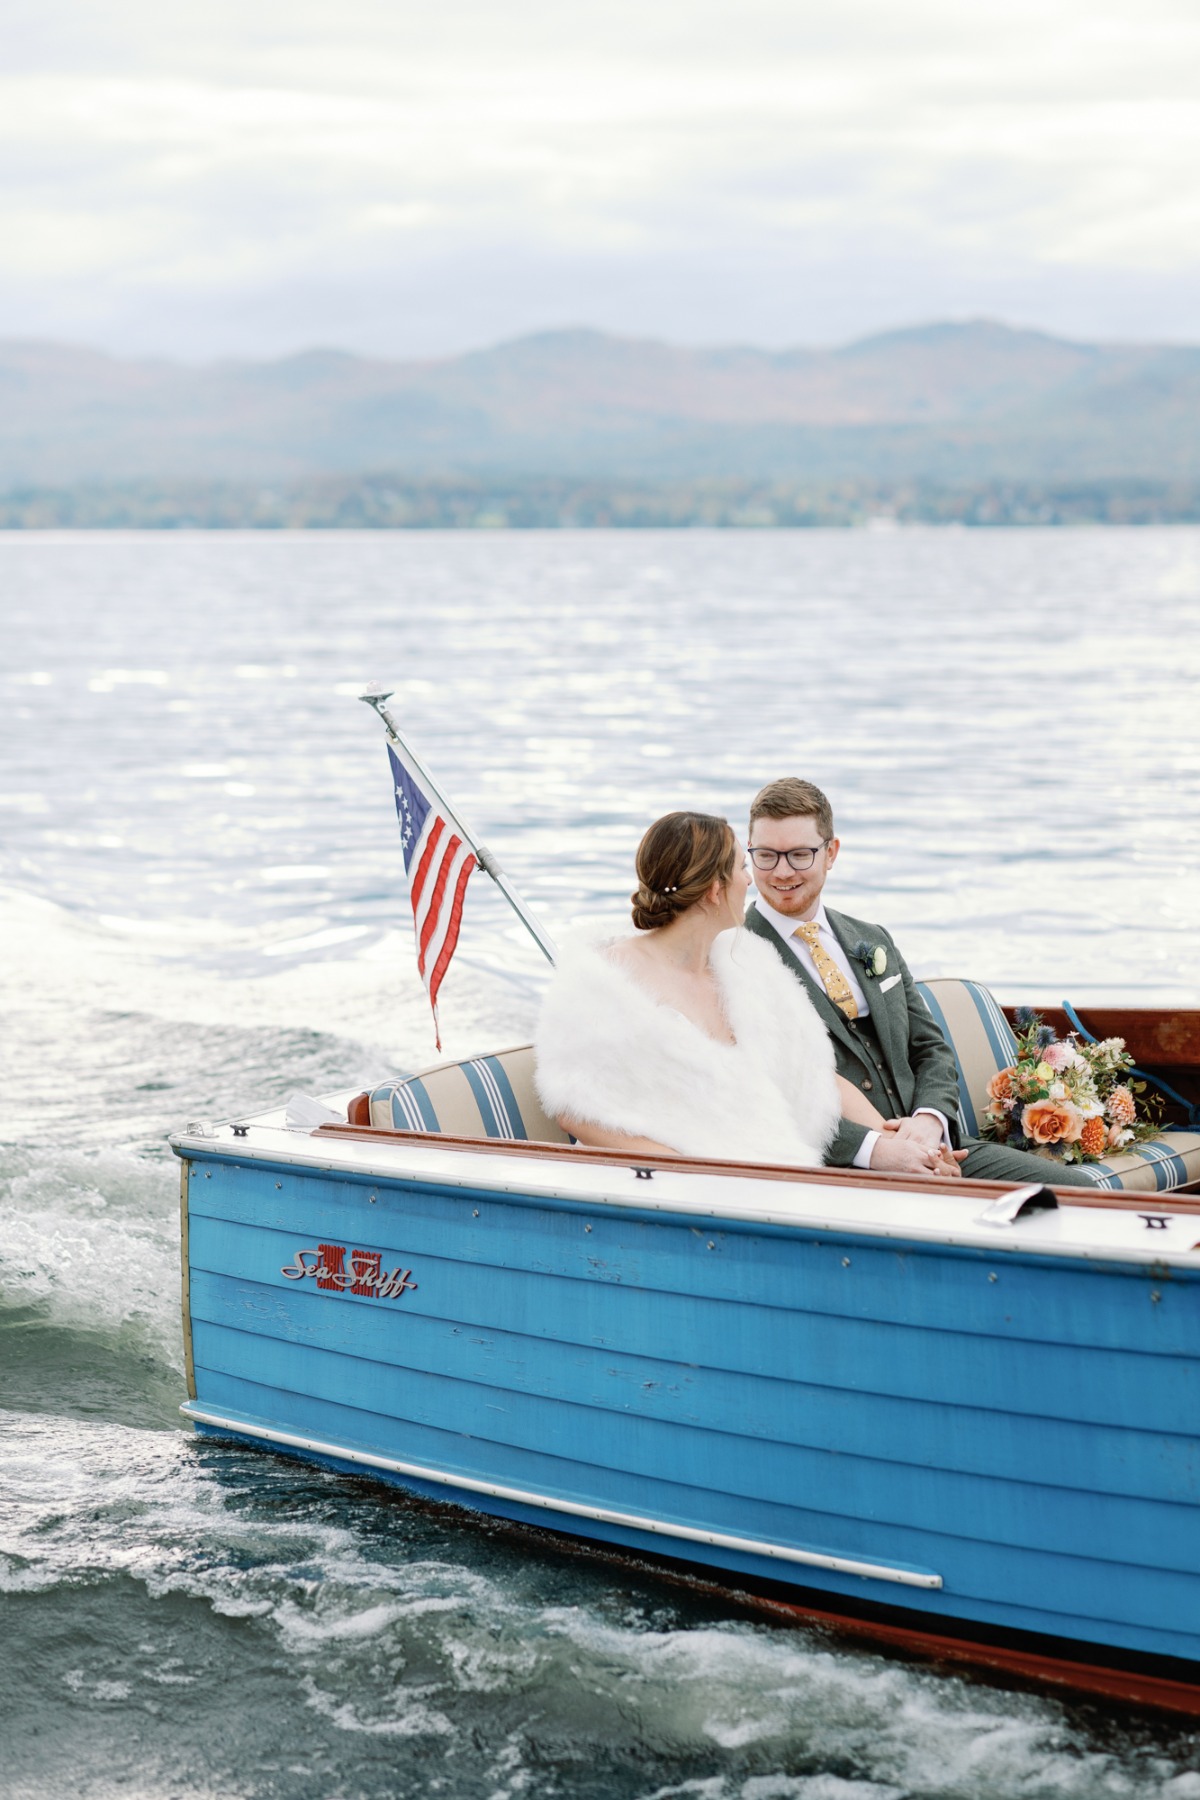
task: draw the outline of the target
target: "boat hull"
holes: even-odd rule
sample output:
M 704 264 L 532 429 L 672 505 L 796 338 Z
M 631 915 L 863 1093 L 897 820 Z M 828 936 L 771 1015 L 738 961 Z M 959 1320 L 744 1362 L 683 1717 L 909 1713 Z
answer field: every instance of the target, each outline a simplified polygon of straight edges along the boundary
M 740 1190 L 741 1212 L 681 1175 L 650 1185 L 629 1168 L 576 1179 L 563 1165 L 506 1163 L 503 1180 L 479 1158 L 396 1156 L 322 1167 L 274 1155 L 268 1133 L 258 1146 L 185 1147 L 190 1416 L 198 1426 L 392 1481 L 414 1491 L 642 1556 L 664 1557 L 808 1617 L 824 1613 L 929 1654 L 956 1655 L 1045 1677 L 1049 1662 L 1091 1672 L 1098 1690 L 1200 1711 L 1200 1260 L 1189 1250 L 1197 1221 L 1184 1220 L 1189 1249 L 1150 1260 L 1135 1239 L 1122 1255 L 1123 1218 L 1100 1214 L 1110 1241 L 1100 1254 L 1072 1254 L 1052 1221 L 996 1243 L 972 1230 L 906 1232 L 825 1205 L 820 1215 L 787 1216 Z

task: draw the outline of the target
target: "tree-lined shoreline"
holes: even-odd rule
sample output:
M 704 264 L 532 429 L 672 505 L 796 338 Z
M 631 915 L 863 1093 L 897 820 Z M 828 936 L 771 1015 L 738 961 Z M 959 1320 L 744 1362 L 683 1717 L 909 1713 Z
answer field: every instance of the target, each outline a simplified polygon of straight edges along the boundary
M 446 476 L 415 480 L 385 472 L 357 477 L 325 477 L 275 487 L 229 482 L 148 482 L 19 488 L 0 494 L 0 530 L 75 529 L 197 530 L 734 529 L 870 528 L 905 525 L 987 527 L 1149 526 L 1200 522 L 1200 482 L 988 483 L 951 487 L 918 482 L 900 484 L 717 480 L 663 483 Z

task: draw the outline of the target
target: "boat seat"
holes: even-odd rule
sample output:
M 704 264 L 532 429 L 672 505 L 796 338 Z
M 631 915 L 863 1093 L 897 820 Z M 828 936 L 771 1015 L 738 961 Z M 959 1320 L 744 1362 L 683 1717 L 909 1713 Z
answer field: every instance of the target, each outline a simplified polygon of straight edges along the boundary
M 370 1126 L 385 1130 L 442 1132 L 450 1135 L 566 1144 L 573 1141 L 542 1108 L 533 1083 L 533 1046 L 523 1045 L 484 1056 L 439 1064 L 404 1078 L 394 1078 L 376 1086 L 368 1096 Z M 918 992 L 953 1049 L 958 1067 L 960 1098 L 959 1123 L 966 1136 L 978 1136 L 987 1103 L 986 1084 L 997 1071 L 1010 1065 L 1017 1053 L 1014 1035 L 999 1005 L 986 987 L 971 980 L 941 978 L 916 984 Z M 1160 1137 L 1083 1167 L 1098 1188 L 1136 1192 L 1166 1191 L 1200 1180 L 1200 1132 L 1166 1128 Z
M 979 1136 L 988 1101 L 987 1084 L 995 1073 L 1011 1065 L 1016 1056 L 1016 1039 L 1001 1009 L 985 985 L 965 979 L 941 978 L 915 984 L 918 992 L 953 1049 L 957 1062 L 960 1094 L 959 1125 L 966 1135 Z M 1080 1165 L 1099 1188 L 1139 1192 L 1167 1191 L 1200 1180 L 1200 1132 L 1166 1127 L 1158 1138 L 1114 1153 L 1103 1160 Z
M 530 1044 L 470 1059 L 442 1063 L 406 1078 L 389 1080 L 375 1087 L 369 1094 L 370 1125 L 391 1130 L 440 1132 L 458 1136 L 563 1143 L 572 1141 L 559 1125 L 544 1112 L 534 1088 L 534 1055 Z

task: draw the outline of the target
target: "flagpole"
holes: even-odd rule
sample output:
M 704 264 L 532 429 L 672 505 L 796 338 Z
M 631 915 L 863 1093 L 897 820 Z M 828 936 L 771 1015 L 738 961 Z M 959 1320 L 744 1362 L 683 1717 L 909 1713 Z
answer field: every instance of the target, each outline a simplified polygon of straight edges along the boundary
M 407 744 L 386 705 L 393 690 L 371 690 L 358 697 L 374 709 L 381 719 L 389 736 L 405 754 L 428 791 L 474 853 L 478 864 L 494 881 L 551 964 L 556 962 L 556 949 L 553 942 L 516 892 L 497 860 L 466 828 L 456 810 L 450 806 L 444 794 L 421 761 Z

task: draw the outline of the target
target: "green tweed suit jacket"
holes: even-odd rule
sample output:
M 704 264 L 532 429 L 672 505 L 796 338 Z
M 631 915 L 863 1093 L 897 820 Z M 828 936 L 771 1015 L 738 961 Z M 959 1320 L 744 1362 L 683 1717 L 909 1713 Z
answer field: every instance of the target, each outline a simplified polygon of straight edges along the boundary
M 885 1067 L 885 1090 L 880 1092 L 876 1072 L 854 1028 L 771 925 L 753 905 L 747 910 L 745 927 L 773 945 L 788 971 L 803 983 L 834 1044 L 837 1073 L 864 1090 L 884 1117 L 902 1117 L 928 1105 L 945 1115 L 954 1147 L 961 1147 L 958 1123 L 959 1094 L 955 1056 L 915 989 L 909 969 L 889 934 L 882 927 L 825 908 L 830 926 L 849 958 L 854 946 L 863 942 L 886 949 L 887 966 L 881 977 L 868 976 L 857 964 L 855 973 L 866 996 Z M 866 1128 L 843 1118 L 825 1157 L 828 1164 L 850 1166 L 866 1134 Z

